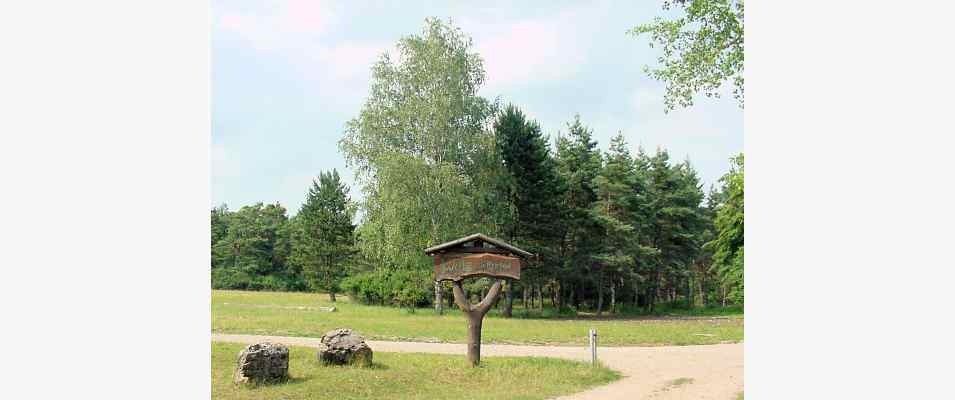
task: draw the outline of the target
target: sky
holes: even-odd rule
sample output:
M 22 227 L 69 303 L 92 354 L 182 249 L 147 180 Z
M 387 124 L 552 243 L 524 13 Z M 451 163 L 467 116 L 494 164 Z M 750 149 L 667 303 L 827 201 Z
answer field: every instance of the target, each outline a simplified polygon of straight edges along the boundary
M 393 52 L 400 37 L 421 33 L 427 16 L 449 20 L 473 38 L 475 50 L 483 57 L 488 80 L 479 95 L 517 105 L 553 138 L 579 113 L 582 122 L 593 130 L 600 149 L 606 149 L 612 136 L 621 131 L 632 150 L 666 148 L 675 163 L 689 159 L 701 178 L 705 191 L 729 169 L 729 158 L 743 150 L 743 112 L 726 87 L 725 96 L 716 100 L 700 96 L 693 107 L 664 113 L 664 85 L 646 76 L 642 66 L 655 64 L 659 51 L 648 46 L 648 39 L 628 36 L 626 30 L 665 14 L 659 2 L 588 2 L 552 1 L 496 2 L 432 1 L 379 3 L 367 1 L 212 1 L 212 92 L 211 205 L 227 204 L 232 211 L 258 202 L 283 204 L 292 216 L 298 211 L 313 180 L 321 171 L 337 169 L 350 187 L 354 179 L 337 147 L 347 121 L 357 116 L 368 93 L 372 65 L 382 53 Z M 361 198 L 358 187 L 351 187 L 351 197 Z

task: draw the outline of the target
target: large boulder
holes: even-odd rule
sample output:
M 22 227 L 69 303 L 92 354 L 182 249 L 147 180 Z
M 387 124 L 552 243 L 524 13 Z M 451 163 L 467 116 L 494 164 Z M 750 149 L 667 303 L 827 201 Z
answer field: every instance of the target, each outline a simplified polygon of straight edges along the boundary
M 234 378 L 235 384 L 250 383 L 255 384 L 285 382 L 288 378 L 289 349 L 284 345 L 267 342 L 260 342 L 248 346 L 239 353 L 238 363 Z
M 364 338 L 350 329 L 338 329 L 328 332 L 320 339 L 323 346 L 319 352 L 318 357 L 322 364 L 371 366 L 373 353 L 371 349 L 365 342 Z

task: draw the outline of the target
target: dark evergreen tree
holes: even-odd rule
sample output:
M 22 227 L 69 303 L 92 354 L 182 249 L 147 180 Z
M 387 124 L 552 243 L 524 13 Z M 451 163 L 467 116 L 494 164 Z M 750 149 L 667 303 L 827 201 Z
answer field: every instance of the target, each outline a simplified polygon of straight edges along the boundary
M 635 179 L 635 166 L 621 132 L 612 139 L 608 152 L 604 156 L 603 167 L 595 180 L 597 192 L 597 199 L 592 208 L 593 215 L 601 229 L 600 243 L 594 255 L 597 268 L 594 274 L 597 292 L 597 315 L 601 314 L 604 307 L 604 287 L 610 288 L 610 311 L 614 313 L 616 302 L 616 290 L 624 276 L 629 276 L 629 272 L 639 248 L 635 230 L 632 224 L 635 220 L 638 200 Z
M 503 230 L 508 240 L 538 255 L 539 259 L 533 261 L 527 275 L 530 281 L 541 281 L 546 277 L 553 277 L 555 273 L 547 268 L 558 264 L 558 245 L 563 222 L 562 185 L 555 160 L 551 157 L 546 139 L 535 121 L 528 121 L 522 112 L 514 106 L 508 106 L 494 125 L 497 148 L 507 171 L 504 177 L 509 211 L 506 225 Z M 510 282 L 506 291 L 504 315 L 509 317 L 511 313 L 512 295 Z
M 675 300 L 681 285 L 687 282 L 689 269 L 698 256 L 702 238 L 703 224 L 703 214 L 700 205 L 704 197 L 695 172 L 687 162 L 676 165 L 669 164 L 669 155 L 666 150 L 658 149 L 655 155 L 650 157 L 641 151 L 642 164 L 647 178 L 646 222 L 642 228 L 645 247 L 655 249 L 655 256 L 647 258 L 643 265 L 647 280 L 646 291 L 646 304 L 648 311 L 653 311 L 658 299 Z
M 339 291 L 339 282 L 346 274 L 352 258 L 355 254 L 355 226 L 353 222 L 353 206 L 347 194 L 347 189 L 342 183 L 336 169 L 331 172 L 320 172 L 318 181 L 313 181 L 306 200 L 297 216 L 293 227 L 291 261 L 302 273 L 311 287 L 327 291 L 332 302 L 336 300 L 335 294 Z
M 568 123 L 568 137 L 557 137 L 557 158 L 560 172 L 566 184 L 566 191 L 563 200 L 567 208 L 566 218 L 567 228 L 564 233 L 564 238 L 561 251 L 562 268 L 559 272 L 558 283 L 571 281 L 574 304 L 578 307 L 584 290 L 583 283 L 594 284 L 596 263 L 594 256 L 599 250 L 601 228 L 591 210 L 597 198 L 596 179 L 601 169 L 601 157 L 592 136 L 592 131 L 584 126 L 578 114 L 572 123 Z

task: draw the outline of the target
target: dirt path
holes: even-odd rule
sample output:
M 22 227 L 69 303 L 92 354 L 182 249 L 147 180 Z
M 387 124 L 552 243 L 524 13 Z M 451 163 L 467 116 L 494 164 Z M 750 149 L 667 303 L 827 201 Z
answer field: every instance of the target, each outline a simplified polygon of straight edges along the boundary
M 735 399 L 743 389 L 743 345 L 739 343 L 693 346 L 639 347 L 598 347 L 598 357 L 605 365 L 622 373 L 624 378 L 614 383 L 558 399 L 711 399 L 728 400 Z M 482 356 L 543 356 L 585 361 L 589 360 L 589 350 L 585 347 L 568 347 L 483 344 L 481 350 Z M 375 351 L 390 352 L 408 352 L 454 354 L 466 354 L 465 344 L 368 341 L 369 346 Z M 267 340 L 294 346 L 318 347 L 320 342 L 318 338 L 217 334 L 212 334 L 212 341 L 247 343 Z

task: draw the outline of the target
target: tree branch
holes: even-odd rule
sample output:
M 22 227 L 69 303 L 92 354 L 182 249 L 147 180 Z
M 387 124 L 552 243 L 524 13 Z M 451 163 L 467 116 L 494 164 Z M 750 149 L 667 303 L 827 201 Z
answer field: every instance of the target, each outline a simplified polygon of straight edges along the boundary
M 468 302 L 463 290 L 461 286 L 461 281 L 452 281 L 453 296 L 456 304 L 462 311 L 466 313 L 470 313 L 474 308 Z
M 492 305 L 499 294 L 501 290 L 502 286 L 502 280 L 497 280 L 480 303 L 471 309 L 481 313 L 482 316 L 487 313 Z

